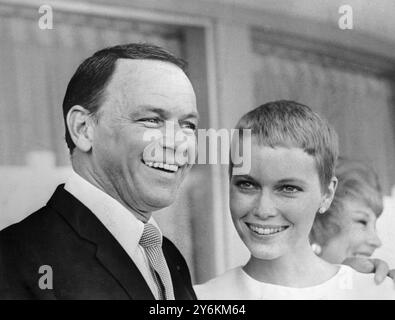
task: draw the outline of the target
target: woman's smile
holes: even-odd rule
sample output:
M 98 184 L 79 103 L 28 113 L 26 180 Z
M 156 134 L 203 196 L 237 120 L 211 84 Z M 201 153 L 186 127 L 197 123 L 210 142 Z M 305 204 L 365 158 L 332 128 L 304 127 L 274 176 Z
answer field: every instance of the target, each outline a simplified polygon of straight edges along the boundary
M 271 236 L 276 235 L 283 232 L 289 228 L 289 225 L 267 225 L 245 222 L 246 226 L 255 234 L 261 236 Z

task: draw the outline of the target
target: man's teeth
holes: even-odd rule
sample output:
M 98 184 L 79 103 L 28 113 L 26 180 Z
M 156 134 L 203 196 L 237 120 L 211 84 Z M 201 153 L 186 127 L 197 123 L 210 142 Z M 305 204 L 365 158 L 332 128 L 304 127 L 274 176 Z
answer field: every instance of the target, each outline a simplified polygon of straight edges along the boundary
M 260 234 L 261 235 L 269 235 L 273 234 L 278 233 L 285 230 L 287 228 L 286 226 L 276 227 L 260 227 L 252 225 L 249 225 L 249 228 L 256 233 Z
M 178 170 L 178 166 L 173 164 L 166 164 L 158 162 L 145 162 L 145 164 L 151 167 L 164 169 L 170 171 L 176 172 Z

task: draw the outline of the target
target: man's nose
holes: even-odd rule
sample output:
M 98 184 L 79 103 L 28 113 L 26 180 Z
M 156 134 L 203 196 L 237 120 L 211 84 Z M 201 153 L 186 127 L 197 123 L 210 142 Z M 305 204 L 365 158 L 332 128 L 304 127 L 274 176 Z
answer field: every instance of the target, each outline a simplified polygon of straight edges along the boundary
M 193 163 L 196 156 L 195 150 L 196 146 L 195 136 L 188 135 L 180 126 L 178 122 L 166 121 L 166 123 L 162 137 L 158 142 L 160 148 L 164 158 L 164 162 L 173 163 L 182 166 L 188 163 Z
M 277 209 L 273 196 L 270 192 L 271 191 L 263 190 L 259 199 L 259 203 L 255 212 L 255 215 L 259 217 L 261 219 L 267 219 L 271 217 L 273 217 L 277 215 Z
M 183 132 L 180 126 L 177 121 L 166 121 L 162 139 L 160 139 L 160 146 L 165 149 L 176 150 L 179 145 L 183 142 L 185 141 L 186 134 Z

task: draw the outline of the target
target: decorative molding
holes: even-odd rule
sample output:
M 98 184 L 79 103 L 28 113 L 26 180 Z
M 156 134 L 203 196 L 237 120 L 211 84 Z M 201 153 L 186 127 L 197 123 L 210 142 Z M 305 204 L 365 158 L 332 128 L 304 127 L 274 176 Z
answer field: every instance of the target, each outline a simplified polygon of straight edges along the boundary
M 172 6 L 171 11 L 167 12 L 163 10 L 152 10 L 152 8 L 147 8 L 132 4 L 128 1 L 120 5 L 118 1 L 112 1 L 110 5 L 107 0 L 103 2 L 99 1 L 79 0 L 75 1 L 57 0 L 47 0 L 45 4 L 50 5 L 54 11 L 65 12 L 70 12 L 93 16 L 104 17 L 109 17 L 118 19 L 131 19 L 154 23 L 166 24 L 176 26 L 198 26 L 203 27 L 212 25 L 212 19 L 185 14 L 182 15 L 177 13 L 177 8 Z M 0 4 L 5 4 L 17 7 L 34 8 L 36 11 L 43 4 L 42 0 L 0 0 Z
M 56 10 L 70 11 L 103 16 L 112 16 L 120 18 L 135 19 L 187 26 L 210 26 L 213 22 L 237 24 L 245 24 L 269 31 L 281 32 L 295 38 L 304 37 L 313 41 L 319 41 L 346 48 L 352 48 L 358 52 L 364 52 L 369 55 L 384 57 L 384 60 L 395 59 L 395 44 L 368 34 L 355 30 L 351 33 L 340 30 L 337 26 L 309 19 L 271 12 L 260 9 L 254 9 L 211 1 L 159 0 L 112 0 L 110 6 L 107 0 L 48 0 L 44 3 L 51 5 Z M 0 3 L 7 3 L 16 6 L 28 6 L 36 8 L 43 4 L 41 0 L 0 0 Z
M 166 38 L 180 38 L 181 34 L 180 27 L 176 25 L 165 24 L 165 25 L 158 22 L 151 22 L 125 17 L 119 17 L 108 15 L 104 16 L 93 13 L 74 11 L 58 10 L 54 16 L 54 20 L 56 24 L 63 24 L 66 23 L 75 27 L 88 26 L 97 29 L 113 29 L 118 31 L 125 32 L 132 30 L 139 33 L 150 35 L 154 35 Z M 38 21 L 40 16 L 36 8 L 32 6 L 26 6 L 0 3 L 0 16 L 5 18 L 16 19 L 14 18 L 25 19 L 28 21 Z M 54 27 L 56 30 L 56 25 Z
M 269 31 L 257 28 L 253 28 L 251 33 L 252 37 L 253 50 L 260 55 L 273 55 L 282 58 L 298 61 L 305 61 L 325 67 L 336 68 L 342 70 L 348 70 L 354 73 L 366 73 L 395 80 L 395 58 L 393 59 L 361 51 L 351 48 L 306 38 L 280 32 Z

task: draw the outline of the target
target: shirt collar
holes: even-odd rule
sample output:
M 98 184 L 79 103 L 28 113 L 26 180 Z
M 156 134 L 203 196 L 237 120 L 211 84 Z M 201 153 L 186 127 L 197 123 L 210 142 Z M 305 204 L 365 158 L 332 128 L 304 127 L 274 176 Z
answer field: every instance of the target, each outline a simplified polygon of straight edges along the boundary
M 127 252 L 133 255 L 136 253 L 144 228 L 144 223 L 138 219 L 134 214 L 115 199 L 89 182 L 73 171 L 66 183 L 64 189 L 70 193 L 85 205 L 101 222 L 109 231 Z M 162 234 L 160 229 L 153 217 L 151 217 L 148 222 L 154 225 L 159 230 L 161 237 Z

